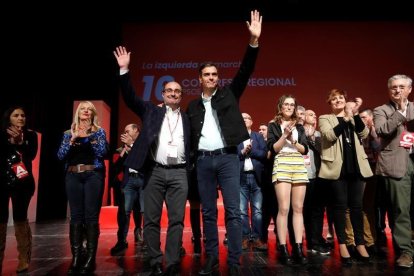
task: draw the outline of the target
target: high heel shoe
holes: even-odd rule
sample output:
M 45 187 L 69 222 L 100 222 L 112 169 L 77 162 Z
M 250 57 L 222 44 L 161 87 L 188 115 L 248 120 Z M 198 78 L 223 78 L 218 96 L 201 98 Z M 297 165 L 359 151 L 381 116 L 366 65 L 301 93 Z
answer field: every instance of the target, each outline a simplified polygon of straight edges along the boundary
M 340 256 L 341 262 L 343 266 L 352 266 L 352 260 L 350 256 L 348 257 L 346 257 Z
M 343 266 L 348 266 L 346 267 L 352 266 L 352 258 L 348 249 L 346 246 L 340 245 L 339 251 L 340 255 L 340 259 Z M 342 248 L 343 253 L 349 256 L 346 257 L 342 256 L 341 250 Z M 346 252 L 345 250 L 346 248 Z M 349 254 L 346 254 L 347 253 Z
M 287 246 L 286 244 L 282 244 L 278 246 L 279 250 L 279 259 L 282 264 L 287 265 L 292 265 L 293 263 L 293 261 L 288 251 Z
M 357 260 L 364 263 L 370 263 L 371 259 L 370 256 L 362 256 L 358 250 L 355 250 L 355 256 L 356 260 Z
M 304 256 L 302 247 L 302 243 L 295 243 L 293 246 L 292 255 L 293 261 L 297 263 L 298 264 L 304 265 L 308 263 L 307 258 Z

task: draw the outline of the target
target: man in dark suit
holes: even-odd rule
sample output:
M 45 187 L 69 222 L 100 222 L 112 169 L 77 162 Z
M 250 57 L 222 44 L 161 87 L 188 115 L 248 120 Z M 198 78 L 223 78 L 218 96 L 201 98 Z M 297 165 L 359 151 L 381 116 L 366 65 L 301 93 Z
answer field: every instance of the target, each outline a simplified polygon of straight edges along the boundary
M 241 232 L 240 201 L 240 166 L 237 154 L 237 145 L 250 138 L 239 109 L 239 100 L 242 95 L 254 68 L 258 52 L 258 40 L 260 36 L 262 19 L 258 11 L 251 11 L 251 22 L 246 22 L 251 36 L 249 45 L 237 74 L 229 85 L 219 88 L 219 80 L 217 67 L 212 63 L 203 63 L 199 69 L 199 80 L 203 90 L 200 98 L 194 100 L 189 104 L 187 112 L 191 123 L 191 149 L 197 157 L 196 165 L 197 169 L 198 185 L 202 207 L 203 217 L 203 222 L 206 238 L 205 250 L 208 256 L 205 265 L 199 274 L 208 275 L 219 266 L 218 259 L 217 197 L 217 185 L 219 185 L 222 193 L 225 211 L 226 227 L 228 238 L 228 263 L 231 275 L 240 275 L 240 262 L 242 233 Z
M 118 158 L 113 165 L 113 170 L 114 182 L 116 181 L 119 186 L 114 188 L 119 189 L 117 219 L 118 226 L 117 237 L 117 243 L 110 249 L 111 255 L 123 254 L 128 246 L 127 238 L 131 213 L 133 213 L 133 217 L 135 225 L 134 234 L 134 238 L 135 242 L 143 241 L 141 225 L 142 218 L 142 214 L 144 210 L 143 201 L 143 188 L 144 178 L 143 174 L 135 170 L 129 168 L 125 168 L 123 164 L 128 155 L 129 152 L 138 136 L 139 136 L 140 130 L 137 124 L 127 124 L 124 129 L 124 133 L 122 133 L 120 138 L 123 144 L 123 146 L 117 149 Z M 119 184 L 118 178 L 121 174 L 122 179 Z
M 160 246 L 160 224 L 164 199 L 168 210 L 168 225 L 165 254 L 166 255 L 167 275 L 174 275 L 179 271 L 180 253 L 184 223 L 185 206 L 187 197 L 188 187 L 187 169 L 189 168 L 190 126 L 187 115 L 180 110 L 180 102 L 182 98 L 182 88 L 178 82 L 166 82 L 162 93 L 164 104 L 158 105 L 148 102 L 137 96 L 132 86 L 128 68 L 130 61 L 130 54 L 125 47 L 117 47 L 114 53 L 120 68 L 120 79 L 122 95 L 127 106 L 141 118 L 142 122 L 141 133 L 133 145 L 124 165 L 144 174 L 146 179 L 144 189 L 144 237 L 148 246 L 148 252 L 152 269 L 152 275 L 163 275 L 162 262 L 163 255 Z
M 238 155 L 240 159 L 240 196 L 241 204 L 240 204 L 242 223 L 242 249 L 244 250 L 248 249 L 250 237 L 253 241 L 253 248 L 260 250 L 267 250 L 267 246 L 262 240 L 263 235 L 262 226 L 262 210 L 263 196 L 261 188 L 262 177 L 264 166 L 264 162 L 267 156 L 267 146 L 263 137 L 260 133 L 251 130 L 253 123 L 251 116 L 246 113 L 242 113 L 243 118 L 248 132 L 250 136 L 250 139 L 248 139 L 238 145 Z M 249 204 L 250 202 L 251 218 L 251 226 L 249 220 Z
M 399 257 L 396 261 L 396 266 L 403 267 L 412 267 L 413 263 L 413 247 L 411 243 L 411 224 L 410 217 L 411 189 L 414 173 L 413 162 L 410 157 L 413 152 L 413 141 L 411 137 L 414 131 L 414 103 L 407 100 L 412 88 L 412 79 L 405 75 L 394 75 L 388 81 L 388 90 L 390 101 L 387 103 L 374 109 L 374 124 L 377 134 L 381 139 L 381 146 L 376 167 L 376 174 L 383 177 L 386 191 L 390 205 L 388 210 L 389 218 L 389 224 L 392 230 L 395 252 Z

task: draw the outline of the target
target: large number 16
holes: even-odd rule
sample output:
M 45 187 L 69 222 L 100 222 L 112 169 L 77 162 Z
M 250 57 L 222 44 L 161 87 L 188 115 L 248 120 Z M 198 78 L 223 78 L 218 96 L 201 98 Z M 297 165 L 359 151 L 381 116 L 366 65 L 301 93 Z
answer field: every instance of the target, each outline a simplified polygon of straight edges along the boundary
M 143 76 L 144 87 L 143 98 L 144 101 L 150 101 L 154 80 L 154 76 L 146 75 L 148 76 Z M 158 79 L 155 89 L 155 95 L 157 100 L 161 101 L 163 100 L 162 96 L 162 92 L 163 86 L 166 82 L 174 81 L 173 77 L 169 75 L 164 75 Z

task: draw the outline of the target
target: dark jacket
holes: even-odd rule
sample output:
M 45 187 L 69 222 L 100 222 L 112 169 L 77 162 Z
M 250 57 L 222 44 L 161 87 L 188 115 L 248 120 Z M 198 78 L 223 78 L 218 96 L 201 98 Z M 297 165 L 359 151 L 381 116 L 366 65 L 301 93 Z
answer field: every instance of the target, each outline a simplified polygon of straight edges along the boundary
M 237 73 L 230 84 L 221 88 L 219 88 L 211 100 L 211 105 L 213 109 L 217 111 L 218 118 L 220 127 L 227 146 L 236 146 L 245 140 L 250 138 L 239 109 L 239 100 L 247 85 L 254 68 L 258 52 L 258 48 L 248 46 L 247 50 Z M 204 123 L 205 109 L 201 97 L 190 102 L 187 111 L 191 124 L 191 151 L 197 151 L 202 129 Z
M 137 96 L 131 82 L 129 73 L 120 76 L 121 90 L 123 98 L 127 106 L 142 119 L 142 126 L 140 134 L 134 144 L 124 164 L 125 166 L 139 171 L 144 173 L 145 169 L 143 169 L 144 165 L 149 164 L 149 153 L 152 145 L 157 139 L 159 135 L 166 111 L 165 104 L 161 107 L 158 106 Z M 187 115 L 181 111 L 183 126 L 186 165 L 188 169 L 190 164 L 189 160 L 190 144 L 190 124 Z
M 252 147 L 250 153 L 246 156 L 240 153 L 244 146 L 243 142 L 238 145 L 238 155 L 240 159 L 240 164 L 241 174 L 244 170 L 244 162 L 246 157 L 250 157 L 252 162 L 256 180 L 259 185 L 261 185 L 263 171 L 264 169 L 264 163 L 266 159 L 267 153 L 267 148 L 266 143 L 263 137 L 260 133 L 252 131 L 250 135 L 250 139 L 252 140 Z
M 270 122 L 268 126 L 268 136 L 267 143 L 268 149 L 274 154 L 278 154 L 274 150 L 273 146 L 280 138 L 283 135 L 280 124 L 274 122 Z M 307 139 L 303 125 L 299 124 L 296 124 L 295 126 L 298 132 L 298 143 L 299 143 L 305 147 L 305 152 L 302 154 L 307 154 L 308 152 L 308 146 Z
M 23 182 L 29 186 L 32 191 L 34 191 L 34 180 L 32 170 L 32 162 L 35 158 L 37 153 L 38 147 L 38 140 L 37 135 L 35 131 L 25 129 L 23 133 L 24 140 L 22 144 L 18 145 L 9 143 L 8 139 L 8 135 L 5 131 L 1 132 L 0 136 L 0 152 L 1 156 L 0 161 L 0 186 L 4 186 L 7 181 L 6 172 L 11 170 L 7 163 L 7 158 L 9 158 L 11 154 L 16 154 L 16 152 L 21 153 L 21 159 L 25 166 L 25 167 L 29 174 L 29 176 L 24 178 Z

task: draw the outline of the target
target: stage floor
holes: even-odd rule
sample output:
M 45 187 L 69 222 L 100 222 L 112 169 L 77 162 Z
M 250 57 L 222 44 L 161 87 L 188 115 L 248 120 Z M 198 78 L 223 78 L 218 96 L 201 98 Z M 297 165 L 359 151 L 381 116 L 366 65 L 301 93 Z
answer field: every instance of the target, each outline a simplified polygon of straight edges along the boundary
M 375 256 L 369 265 L 362 264 L 355 261 L 351 267 L 342 267 L 337 247 L 331 251 L 331 256 L 320 256 L 308 252 L 309 264 L 305 266 L 284 266 L 278 262 L 275 246 L 275 236 L 273 231 L 269 231 L 269 248 L 267 252 L 258 252 L 251 249 L 243 252 L 241 260 L 242 275 L 381 275 L 414 275 L 413 268 L 402 270 L 396 269 L 394 265 L 394 256 L 389 232 L 387 232 L 388 241 L 382 248 L 387 254 L 383 257 Z M 69 226 L 67 221 L 55 221 L 46 223 L 31 223 L 33 235 L 33 245 L 32 260 L 28 275 L 65 275 L 71 261 L 71 255 L 68 235 Z M 124 255 L 114 257 L 110 255 L 110 249 L 116 242 L 116 228 L 102 227 L 100 236 L 97 257 L 97 267 L 95 275 L 149 275 L 151 271 L 148 262 L 148 257 L 146 253 L 141 247 L 134 244 L 132 230 L 128 237 L 129 246 Z M 191 240 L 191 227 L 185 227 L 183 242 L 186 253 L 182 258 L 181 270 L 180 275 L 197 275 L 206 257 L 193 255 L 193 246 Z M 5 258 L 3 262 L 3 275 L 14 275 L 17 264 L 17 252 L 13 226 L 9 226 L 8 231 Z M 215 275 L 227 275 L 227 266 L 226 262 L 227 250 L 223 242 L 225 230 L 223 226 L 219 226 L 220 240 L 220 269 Z M 162 249 L 164 247 L 166 228 L 162 228 Z M 273 224 L 269 229 L 273 230 Z

